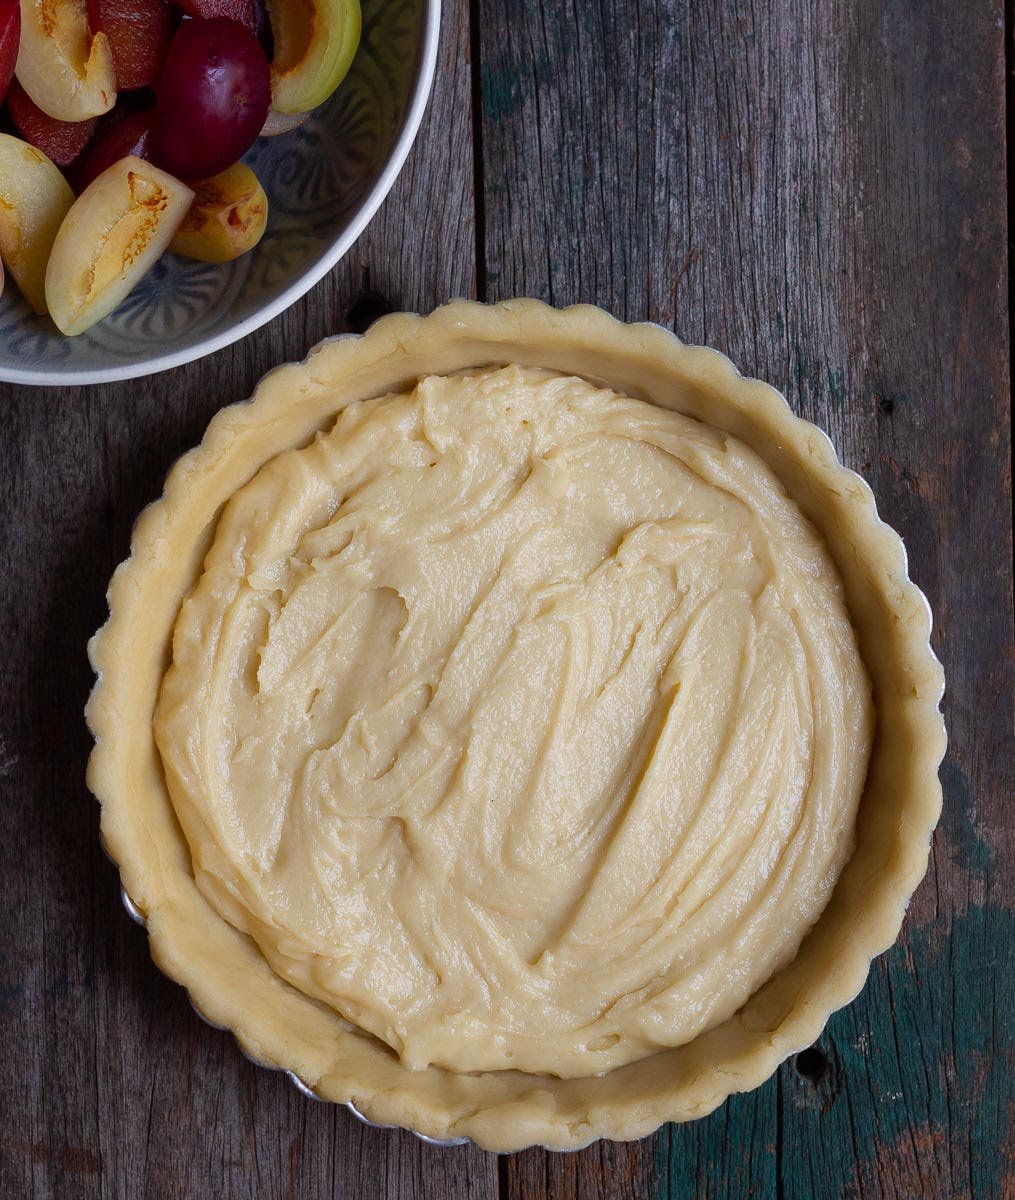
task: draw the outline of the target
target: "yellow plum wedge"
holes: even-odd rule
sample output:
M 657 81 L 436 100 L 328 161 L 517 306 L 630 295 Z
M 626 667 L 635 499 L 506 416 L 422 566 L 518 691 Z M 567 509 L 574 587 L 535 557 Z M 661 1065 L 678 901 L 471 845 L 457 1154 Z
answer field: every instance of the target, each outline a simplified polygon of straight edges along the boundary
M 63 334 L 79 335 L 118 306 L 168 247 L 195 194 L 180 181 L 135 156 L 119 160 L 96 178 L 72 205 L 55 239 L 46 274 L 45 295 L 51 316 Z
M 0 254 L 31 307 L 39 314 L 46 313 L 45 280 L 50 252 L 59 229 L 74 201 L 73 192 L 60 171 L 46 155 L 22 140 L 7 134 L 0 134 Z
M 82 121 L 109 111 L 116 101 L 116 81 L 110 45 L 104 33 L 91 33 L 85 0 L 21 0 L 22 32 L 16 68 L 17 78 L 34 103 L 51 117 L 64 121 Z
M 307 0 L 295 4 L 288 0 L 266 0 L 275 46 L 272 68 L 272 105 L 279 113 L 292 114 L 308 111 L 325 101 L 341 83 L 348 71 L 358 47 L 361 33 L 361 14 L 359 0 Z
M 195 199 L 170 244 L 171 250 L 187 257 L 209 263 L 221 263 L 230 261 L 252 249 L 261 240 L 267 223 L 268 203 L 266 195 L 254 172 L 245 164 L 237 163 L 224 171 L 194 185 Z

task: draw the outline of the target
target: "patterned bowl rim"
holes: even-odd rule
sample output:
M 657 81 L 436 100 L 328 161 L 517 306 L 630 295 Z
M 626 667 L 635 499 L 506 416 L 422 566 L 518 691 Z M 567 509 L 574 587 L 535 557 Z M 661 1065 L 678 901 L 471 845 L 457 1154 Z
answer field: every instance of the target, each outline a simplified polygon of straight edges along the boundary
M 423 32 L 411 99 L 401 131 L 384 168 L 351 222 L 325 254 L 292 282 L 282 293 L 244 320 L 181 350 L 167 352 L 147 360 L 110 367 L 60 371 L 0 366 L 0 381 L 35 386 L 64 386 L 116 382 L 158 373 L 199 359 L 226 347 L 250 334 L 286 310 L 329 273 L 351 248 L 374 216 L 398 177 L 418 132 L 432 88 L 435 73 L 441 20 L 441 0 L 422 0 Z

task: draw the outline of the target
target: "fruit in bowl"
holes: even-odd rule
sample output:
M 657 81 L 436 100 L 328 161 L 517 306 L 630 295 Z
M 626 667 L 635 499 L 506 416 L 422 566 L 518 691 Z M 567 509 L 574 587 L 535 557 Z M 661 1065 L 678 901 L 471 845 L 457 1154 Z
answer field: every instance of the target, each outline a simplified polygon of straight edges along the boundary
M 275 41 L 275 52 L 272 75 L 273 106 L 280 112 L 289 114 L 307 111 L 323 102 L 337 87 L 349 69 L 360 37 L 360 8 L 346 0 L 311 0 L 304 4 L 292 4 L 287 0 L 268 0 L 268 10 Z
M 198 179 L 213 176 L 238 160 L 258 136 L 270 108 L 270 68 L 263 49 L 254 34 L 237 22 L 223 17 L 207 20 L 184 22 L 175 38 L 160 79 L 158 100 L 155 111 L 155 136 L 157 152 L 167 168 L 183 178 Z
M 96 178 L 72 205 L 58 231 L 50 253 L 45 278 L 45 303 L 57 327 L 70 336 L 84 331 L 115 308 L 168 247 L 195 194 L 182 182 L 139 158 L 129 157 L 119 160 Z
M 195 185 L 195 197 L 170 244 L 170 249 L 186 257 L 206 262 L 227 262 L 249 251 L 259 242 L 266 226 L 268 201 L 263 189 L 252 170 L 243 163 L 235 163 L 225 171 Z
M 0 133 L 0 256 L 33 309 L 40 314 L 47 312 L 44 283 L 49 255 L 58 231 L 73 202 L 73 192 L 57 167 L 40 151 L 13 136 Z
M 80 334 L 114 310 L 166 250 L 212 264 L 229 261 L 257 246 L 268 222 L 268 202 L 264 188 L 241 159 L 258 137 L 287 133 L 333 93 L 348 72 L 360 38 L 359 0 L 313 0 L 298 6 L 254 0 L 71 0 L 53 7 L 41 0 L 0 0 L 0 97 L 19 136 L 0 137 L 0 257 L 36 313 L 49 315 L 64 334 Z
M 88 19 L 92 30 L 101 31 L 109 40 L 117 88 L 127 90 L 149 86 L 156 81 L 169 48 L 173 30 L 172 10 L 168 0 L 87 0 Z
M 21 13 L 19 0 L 0 0 L 0 104 L 4 99 L 14 75 L 21 33 Z
M 43 0 L 23 0 L 21 7 L 21 34 L 16 66 L 17 78 L 33 101 L 50 116 L 61 121 L 82 121 L 109 111 L 116 101 L 116 80 L 110 43 L 104 32 L 92 32 L 85 3 L 50 4 Z

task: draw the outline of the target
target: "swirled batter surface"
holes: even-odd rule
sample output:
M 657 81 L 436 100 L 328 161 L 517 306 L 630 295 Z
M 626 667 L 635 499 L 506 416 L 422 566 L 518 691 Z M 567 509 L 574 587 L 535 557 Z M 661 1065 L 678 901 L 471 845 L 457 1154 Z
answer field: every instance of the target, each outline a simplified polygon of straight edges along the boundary
M 225 918 L 252 936 L 279 975 L 390 1045 L 408 1066 L 591 1075 L 689 1039 L 732 1014 L 794 951 L 823 908 L 849 852 L 874 721 L 870 693 L 836 573 L 821 542 L 761 459 L 732 437 L 676 414 L 569 377 L 515 366 L 421 380 L 412 391 L 350 405 L 312 444 L 277 455 L 236 494 L 220 517 L 201 577 L 182 607 L 154 724 L 172 798 L 190 845 L 197 884 Z

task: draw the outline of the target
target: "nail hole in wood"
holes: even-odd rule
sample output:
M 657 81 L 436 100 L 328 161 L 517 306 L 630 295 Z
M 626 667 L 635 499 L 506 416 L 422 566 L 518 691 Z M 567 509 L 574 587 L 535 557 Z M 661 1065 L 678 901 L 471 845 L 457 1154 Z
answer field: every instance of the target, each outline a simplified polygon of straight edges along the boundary
M 819 1085 L 829 1073 L 831 1065 L 827 1057 L 817 1046 L 812 1046 L 800 1052 L 796 1057 L 795 1065 L 800 1076 L 815 1086 Z
M 894 401 L 891 397 L 877 396 L 876 401 L 877 408 L 879 413 L 886 416 L 891 416 L 894 411 Z
M 393 311 L 393 306 L 384 296 L 375 291 L 367 291 L 360 294 L 350 307 L 346 315 L 347 324 L 354 333 L 363 333 L 377 320 Z

